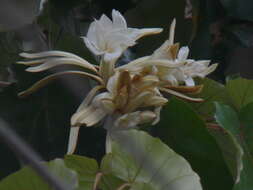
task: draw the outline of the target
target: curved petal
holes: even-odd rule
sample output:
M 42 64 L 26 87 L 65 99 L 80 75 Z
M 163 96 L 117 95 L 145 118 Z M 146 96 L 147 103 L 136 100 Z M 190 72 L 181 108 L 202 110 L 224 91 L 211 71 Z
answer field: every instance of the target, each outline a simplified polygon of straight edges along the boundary
M 126 29 L 127 28 L 127 24 L 124 17 L 122 16 L 120 12 L 113 9 L 112 12 L 113 26 L 116 28 Z
M 164 88 L 160 88 L 160 90 L 175 96 L 183 99 L 186 100 L 193 102 L 203 102 L 204 100 L 200 98 L 193 98 L 180 93 L 173 90 Z
M 137 40 L 145 36 L 150 35 L 158 34 L 162 32 L 164 30 L 161 28 L 154 28 L 142 29 L 138 29 L 130 28 L 131 30 L 130 36 L 131 36 L 135 39 L 133 40 Z
M 88 106 L 98 91 L 104 88 L 104 86 L 100 85 L 98 86 L 96 86 L 88 93 L 83 101 L 78 108 L 76 112 L 78 112 L 82 110 L 83 108 Z
M 187 58 L 189 54 L 189 48 L 187 46 L 183 46 L 185 47 L 181 47 L 179 50 L 178 55 L 178 61 L 180 62 L 181 61 L 185 61 Z
M 194 82 L 193 78 L 189 77 L 185 79 L 185 82 L 186 86 L 190 86 L 191 87 L 195 86 L 195 82 Z
M 26 69 L 26 71 L 31 72 L 39 72 L 44 71 L 46 70 L 57 66 L 66 64 L 79 66 L 84 68 L 89 69 L 97 73 L 97 69 L 92 65 L 89 62 L 85 61 L 81 61 L 77 59 L 73 58 L 52 58 L 48 59 L 43 63 L 37 66 L 30 67 Z
M 27 58 L 37 59 L 35 58 L 53 57 L 56 56 L 56 57 L 60 56 L 58 57 L 66 57 L 75 58 L 81 61 L 85 61 L 85 60 L 78 56 L 74 54 L 68 52 L 53 50 L 51 51 L 46 51 L 38 53 L 25 53 L 25 52 L 18 54 L 22 57 Z
M 94 43 L 90 42 L 88 38 L 84 37 L 80 37 L 83 39 L 86 46 L 94 55 L 103 55 L 104 53 L 104 51 L 99 50 Z
M 156 113 L 156 118 L 155 119 L 152 123 L 152 125 L 153 125 L 157 124 L 160 120 L 160 114 L 162 107 L 163 106 L 158 106 L 160 107 L 156 107 L 154 111 L 155 115 Z
M 37 90 L 43 87 L 50 82 L 64 75 L 68 75 L 73 74 L 88 77 L 90 77 L 96 80 L 102 84 L 103 82 L 100 78 L 96 76 L 89 73 L 78 71 L 67 71 L 65 72 L 61 72 L 50 75 L 44 78 L 37 82 L 29 88 L 27 90 L 23 91 L 18 94 L 19 97 L 24 97 L 31 94 Z

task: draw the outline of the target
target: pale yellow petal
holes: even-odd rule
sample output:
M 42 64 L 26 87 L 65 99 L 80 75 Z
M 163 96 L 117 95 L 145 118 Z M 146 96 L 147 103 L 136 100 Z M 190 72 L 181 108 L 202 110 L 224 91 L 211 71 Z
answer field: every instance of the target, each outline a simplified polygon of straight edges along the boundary
M 200 98 L 193 98 L 180 93 L 173 90 L 164 88 L 160 88 L 160 90 L 170 94 L 186 100 L 193 102 L 203 102 L 204 100 Z
M 73 58 L 67 58 L 63 57 L 65 58 L 54 58 L 48 59 L 40 65 L 27 68 L 26 71 L 31 72 L 39 72 L 44 71 L 46 70 L 57 66 L 66 64 L 79 66 L 90 70 L 96 72 L 97 72 L 97 70 L 93 65 L 86 61 L 81 61 L 77 59 Z
M 174 18 L 172 22 L 170 27 L 169 42 L 171 45 L 174 43 L 175 30 L 176 24 L 176 19 Z
M 73 154 L 75 150 L 77 143 L 79 131 L 80 127 L 71 127 L 70 130 L 69 138 L 68 147 L 67 154 Z
M 96 86 L 91 90 L 90 91 L 86 96 L 82 103 L 80 105 L 77 110 L 77 112 L 81 111 L 83 108 L 88 106 L 98 91 L 104 88 L 103 86 L 99 85 L 100 86 Z
M 100 78 L 95 75 L 86 72 L 76 71 L 64 71 L 66 72 L 61 72 L 50 75 L 44 78 L 37 82 L 29 88 L 28 89 L 24 91 L 19 93 L 18 96 L 20 97 L 24 97 L 31 94 L 32 93 L 43 87 L 50 82 L 62 76 L 67 75 L 73 75 L 71 74 L 78 75 L 92 78 L 94 79 L 101 83 L 103 83 L 103 82 Z

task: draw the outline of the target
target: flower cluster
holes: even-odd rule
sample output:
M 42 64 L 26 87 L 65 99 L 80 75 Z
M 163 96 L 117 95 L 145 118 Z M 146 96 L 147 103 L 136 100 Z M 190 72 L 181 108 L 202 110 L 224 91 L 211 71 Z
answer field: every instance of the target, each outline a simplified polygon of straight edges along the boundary
M 92 126 L 105 119 L 105 118 L 113 120 L 112 125 L 108 130 L 117 129 L 126 129 L 135 127 L 143 123 L 152 122 L 152 124 L 158 123 L 161 109 L 167 103 L 168 99 L 164 95 L 165 93 L 194 102 L 201 102 L 203 99 L 189 97 L 188 94 L 197 93 L 202 89 L 202 85 L 195 85 L 194 77 L 204 77 L 216 69 L 217 64 L 209 65 L 211 61 L 207 60 L 196 61 L 192 59 L 188 59 L 189 47 L 183 47 L 179 48 L 179 43 L 174 43 L 175 23 L 175 19 L 171 25 L 169 38 L 155 51 L 151 55 L 139 58 L 119 67 L 115 67 L 115 63 L 127 48 L 136 44 L 136 40 L 144 36 L 162 32 L 161 28 L 144 29 L 128 28 L 123 16 L 117 11 L 113 10 L 111 20 L 103 14 L 100 19 L 91 23 L 86 37 L 82 37 L 88 49 L 96 56 L 98 56 L 100 61 L 99 66 L 92 64 L 78 56 L 70 53 L 59 51 L 52 51 L 37 53 L 21 53 L 22 57 L 29 59 L 18 63 L 31 66 L 26 71 L 33 72 L 38 72 L 46 70 L 59 65 L 70 64 L 80 66 L 91 72 L 77 71 L 69 71 L 57 73 L 49 76 L 36 83 L 30 88 L 18 95 L 23 96 L 31 93 L 42 86 L 44 83 L 64 74 L 78 74 L 82 76 L 89 77 L 99 82 L 87 95 L 71 119 L 71 128 L 68 152 L 72 153 L 76 145 L 79 127 L 82 126 Z

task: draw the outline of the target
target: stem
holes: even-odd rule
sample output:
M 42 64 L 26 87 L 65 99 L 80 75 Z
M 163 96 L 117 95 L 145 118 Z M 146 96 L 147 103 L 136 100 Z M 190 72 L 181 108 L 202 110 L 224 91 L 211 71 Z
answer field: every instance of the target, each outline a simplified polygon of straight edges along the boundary
M 51 173 L 45 165 L 41 163 L 42 159 L 38 156 L 38 154 L 33 151 L 30 146 L 23 141 L 14 131 L 10 129 L 4 121 L 0 119 L 0 139 L 12 149 L 12 151 L 20 157 L 24 162 L 29 164 L 34 171 L 38 174 L 51 186 L 56 190 L 72 190 L 73 188 L 66 184 L 57 177 Z
M 112 152 L 112 145 L 111 140 L 110 133 L 111 132 L 107 131 L 106 138 L 106 154 L 107 154 Z
M 97 187 L 100 181 L 102 176 L 103 176 L 103 173 L 101 172 L 97 173 L 96 176 L 95 181 L 93 186 L 93 190 L 97 190 Z
M 111 142 L 112 140 L 110 134 L 113 127 L 113 124 L 115 120 L 113 117 L 114 116 L 108 116 L 105 121 L 103 128 L 107 130 L 106 139 L 105 146 L 106 150 L 106 154 L 111 153 L 112 151 L 112 147 L 110 146 L 112 146 Z

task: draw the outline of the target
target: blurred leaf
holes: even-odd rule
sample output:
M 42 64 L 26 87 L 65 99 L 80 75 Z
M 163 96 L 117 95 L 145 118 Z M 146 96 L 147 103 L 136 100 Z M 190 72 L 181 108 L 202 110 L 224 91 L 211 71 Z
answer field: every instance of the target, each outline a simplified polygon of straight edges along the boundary
M 237 0 L 220 0 L 222 4 L 226 10 L 228 15 L 232 17 L 237 19 L 253 21 L 253 15 L 252 11 L 253 7 L 253 2 L 250 0 L 243 0 L 245 1 Z
M 232 35 L 242 46 L 247 47 L 252 47 L 253 45 L 253 29 L 252 24 L 248 24 L 250 23 L 246 24 L 236 24 L 226 28 L 227 36 Z
M 16 39 L 15 34 L 14 32 L 11 32 L 7 33 L 0 33 L 0 80 L 7 82 L 13 82 L 14 80 L 10 72 L 10 65 L 14 63 L 18 58 L 18 54 L 20 45 L 18 40 Z
M 253 161 L 252 152 L 253 154 L 252 133 L 253 133 L 252 124 L 253 103 L 249 104 L 243 108 L 241 110 L 239 114 L 239 115 L 230 107 L 226 105 L 220 104 L 217 103 L 216 106 L 217 110 L 216 115 L 216 119 L 220 126 L 224 129 L 236 139 L 239 144 L 240 144 L 244 151 L 243 160 L 243 165 L 242 167 L 240 162 L 238 162 L 238 170 L 242 169 L 239 182 L 236 180 L 237 183 L 235 183 L 234 190 L 240 190 L 251 189 L 253 186 L 253 180 L 252 182 L 253 174 L 253 164 L 252 159 Z
M 238 110 L 242 109 L 241 108 L 249 103 L 253 102 L 253 80 L 243 79 L 244 78 L 240 78 L 233 80 L 229 80 L 226 85 L 226 89 L 232 101 L 233 106 Z
M 17 29 L 27 24 L 31 24 L 38 15 L 39 15 L 40 7 L 41 0 L 21 0 L 23 1 L 15 0 L 1 0 L 0 15 L 0 32 L 5 31 Z
M 3 190 L 50 190 L 53 188 L 51 188 L 46 184 L 44 180 L 41 179 L 33 170 L 28 167 L 26 167 L 14 173 L 3 179 L 0 183 L 0 189 Z M 56 159 L 48 163 L 49 170 L 56 175 L 61 178 L 64 182 L 69 184 L 70 185 L 75 189 L 76 189 L 78 185 L 78 181 L 76 172 L 67 168 L 64 164 L 63 160 L 59 159 Z
M 233 180 L 223 158 L 222 153 L 219 148 L 214 138 L 210 135 L 204 122 L 200 118 L 192 109 L 191 107 L 182 101 L 172 98 L 168 104 L 163 108 L 161 115 L 161 120 L 153 130 L 156 135 L 161 138 L 161 140 L 189 161 L 194 171 L 196 171 L 200 177 L 203 189 L 208 190 L 217 189 L 217 184 L 219 185 L 219 189 L 231 189 L 233 184 Z
M 226 82 L 227 84 L 230 80 L 234 80 L 240 78 L 241 78 L 240 74 L 232 74 L 227 76 L 226 77 Z
M 130 184 L 131 189 L 141 189 L 145 188 L 155 190 L 165 189 L 176 190 L 185 190 L 196 189 L 194 190 L 202 189 L 198 176 L 191 168 L 188 162 L 182 157 L 176 153 L 157 138 L 150 136 L 145 132 L 134 130 L 128 130 L 126 131 L 118 131 L 112 133 L 112 153 L 106 155 L 102 163 L 102 170 L 109 171 L 116 176 Z

